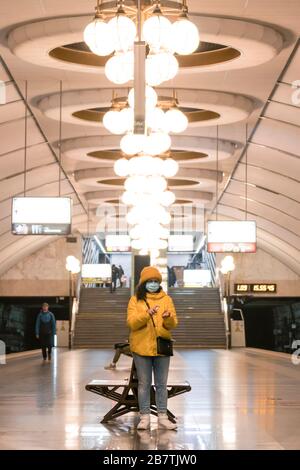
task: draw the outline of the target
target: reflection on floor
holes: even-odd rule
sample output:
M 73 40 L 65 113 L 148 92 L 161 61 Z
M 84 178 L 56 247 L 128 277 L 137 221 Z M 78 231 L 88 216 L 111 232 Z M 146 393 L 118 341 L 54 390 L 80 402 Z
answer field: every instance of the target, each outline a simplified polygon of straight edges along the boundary
M 101 417 L 112 407 L 112 402 L 85 391 L 85 385 L 92 379 L 120 379 L 128 377 L 131 363 L 129 358 L 121 357 L 117 371 L 107 371 L 102 368 L 111 360 L 112 350 L 94 350 L 56 351 L 51 363 L 42 363 L 40 355 L 9 359 L 6 365 L 0 365 L 0 449 L 160 449 L 164 450 L 227 449 L 300 449 L 299 423 L 300 419 L 300 365 L 293 365 L 289 356 L 250 349 L 229 351 L 221 350 L 208 350 L 178 351 L 172 360 L 169 380 L 188 380 L 192 387 L 192 392 L 169 400 L 169 409 L 177 415 L 179 426 L 178 431 L 161 431 L 157 429 L 156 418 L 152 417 L 152 428 L 150 432 L 136 430 L 137 415 L 128 414 L 107 425 L 99 424 Z

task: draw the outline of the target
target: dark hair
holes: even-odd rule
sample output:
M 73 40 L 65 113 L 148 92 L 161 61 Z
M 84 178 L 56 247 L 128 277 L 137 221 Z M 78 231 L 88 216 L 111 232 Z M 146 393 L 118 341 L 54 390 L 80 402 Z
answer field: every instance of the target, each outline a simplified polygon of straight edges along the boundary
M 146 296 L 148 292 L 146 289 L 146 283 L 149 281 L 146 281 L 141 284 L 138 285 L 136 291 L 136 296 L 137 300 L 146 300 Z M 159 288 L 157 292 L 159 292 L 163 289 L 162 288 L 160 285 Z

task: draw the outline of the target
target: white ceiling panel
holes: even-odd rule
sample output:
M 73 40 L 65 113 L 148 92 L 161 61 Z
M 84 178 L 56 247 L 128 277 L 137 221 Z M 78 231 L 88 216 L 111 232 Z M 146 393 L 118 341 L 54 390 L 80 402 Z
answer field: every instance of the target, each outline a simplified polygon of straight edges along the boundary
M 273 94 L 272 93 L 271 101 L 274 101 L 292 106 L 294 106 L 293 99 L 293 95 L 295 90 L 292 86 L 292 85 L 284 83 L 278 83 Z
M 283 212 L 289 215 L 297 220 L 300 220 L 300 203 L 297 202 L 287 197 L 282 195 L 278 195 L 260 188 L 248 185 L 247 192 L 247 197 L 255 201 L 262 203 L 271 208 L 277 208 Z M 234 180 L 231 180 L 225 193 L 234 194 L 240 196 L 245 197 L 245 184 Z
M 299 72 L 300 68 L 300 50 L 299 47 L 291 62 L 288 68 L 282 78 L 282 81 L 285 82 L 292 84 L 295 81 L 300 80 Z M 295 1 L 298 3 L 298 0 Z
M 300 157 L 293 156 L 274 149 L 263 146 L 250 144 L 248 150 L 248 165 L 253 166 L 260 167 L 283 175 L 300 181 L 299 167 L 300 163 Z M 246 164 L 246 157 L 244 156 L 242 160 L 242 164 Z
M 24 149 L 1 156 L 0 159 L 0 185 L 2 180 L 10 176 L 24 171 Z M 27 151 L 26 163 L 27 169 L 29 169 L 40 166 L 47 165 L 50 163 L 54 163 L 55 159 L 46 142 L 41 144 L 33 147 L 28 148 Z
M 0 64 L 0 81 L 5 82 L 6 82 L 10 81 L 10 78 L 5 68 L 1 62 Z
M 266 188 L 278 194 L 282 194 L 287 196 L 295 200 L 300 202 L 300 192 L 299 190 L 300 186 L 299 182 L 292 180 L 292 179 L 274 172 L 269 171 L 267 170 L 249 166 L 248 171 L 248 183 L 255 184 L 263 188 Z M 245 180 L 245 172 L 244 165 L 239 165 L 234 176 L 234 178 L 242 182 L 246 181 Z
M 253 139 L 251 140 L 257 143 L 266 145 L 300 156 L 300 148 L 299 144 L 300 138 L 300 129 L 294 126 L 287 124 L 267 119 L 262 119 L 259 123 L 257 130 Z
M 287 123 L 292 124 L 299 127 L 300 132 L 300 107 L 295 107 L 295 106 L 278 103 L 272 102 L 268 104 L 268 105 L 265 111 L 264 116 L 273 119 L 281 121 L 285 121 Z
M 16 101 L 14 102 L 8 103 L 4 106 L 5 105 L 0 105 L 0 125 L 3 125 L 3 123 L 18 119 L 23 118 L 25 113 L 23 101 Z
M 0 127 L 0 156 L 4 154 L 24 147 L 25 137 L 25 132 L 24 119 L 20 119 L 12 122 L 2 124 Z M 28 118 L 27 135 L 27 144 L 28 146 L 37 144 L 45 141 L 45 140 L 32 118 Z
M 262 203 L 252 200 L 250 197 L 247 202 L 247 206 L 248 218 L 250 218 L 254 215 L 276 224 L 281 227 L 299 236 L 300 234 L 300 220 L 297 220 L 281 211 L 277 209 L 267 206 Z M 221 201 L 223 205 L 229 205 L 244 211 L 246 210 L 246 202 L 243 196 L 238 196 L 226 193 L 223 197 Z

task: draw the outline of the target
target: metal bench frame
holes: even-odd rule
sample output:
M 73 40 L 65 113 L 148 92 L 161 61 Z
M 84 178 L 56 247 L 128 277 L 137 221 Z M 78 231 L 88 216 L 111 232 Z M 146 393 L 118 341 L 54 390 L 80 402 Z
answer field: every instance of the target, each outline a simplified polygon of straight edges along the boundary
M 111 420 L 130 412 L 139 412 L 138 399 L 138 380 L 135 365 L 133 360 L 131 369 L 130 378 L 118 383 L 116 382 L 103 380 L 99 381 L 95 380 L 86 385 L 85 389 L 91 392 L 117 402 L 109 412 L 105 415 L 101 421 L 101 423 L 106 423 Z M 191 391 L 190 383 L 187 382 L 183 383 L 167 384 L 168 394 L 168 398 L 172 398 L 179 395 Z M 152 384 L 150 394 L 150 408 L 151 414 L 157 416 L 157 409 L 155 401 L 155 388 Z M 167 410 L 167 414 L 170 421 L 174 423 L 176 422 L 176 416 L 169 410 Z

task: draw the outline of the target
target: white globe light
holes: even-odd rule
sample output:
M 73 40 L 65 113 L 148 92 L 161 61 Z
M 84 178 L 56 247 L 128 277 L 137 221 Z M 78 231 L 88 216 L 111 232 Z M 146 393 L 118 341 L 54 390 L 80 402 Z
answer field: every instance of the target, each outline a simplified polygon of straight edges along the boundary
M 117 53 L 106 62 L 105 69 L 105 74 L 108 79 L 112 82 L 116 84 L 124 84 L 133 79 L 134 73 L 134 58 L 133 53 L 134 52 L 130 51 L 125 53 Z
M 182 17 L 172 24 L 172 35 L 174 42 L 174 48 L 176 52 L 180 55 L 184 55 L 191 54 L 198 48 L 200 39 L 198 30 L 197 26 L 186 18 Z
M 132 225 L 136 225 L 138 222 L 138 218 L 136 214 L 131 212 L 132 211 L 128 212 L 126 216 L 126 221 L 127 219 L 128 224 Z
M 166 207 L 167 207 L 171 205 L 175 202 L 176 198 L 174 193 L 170 191 L 166 191 L 160 194 L 160 198 L 159 200 L 162 205 Z
M 146 66 L 146 83 L 150 86 L 157 86 L 161 84 L 164 80 L 164 74 L 162 69 L 160 68 L 161 64 L 161 59 L 160 54 L 151 53 L 147 56 L 145 68 Z
M 155 109 L 149 109 L 146 115 L 146 123 L 147 127 L 151 129 L 153 131 L 163 131 L 165 128 L 165 123 L 166 125 L 165 118 L 165 114 L 163 110 L 157 107 L 153 108 Z
M 172 34 L 172 24 L 167 18 L 160 14 L 156 14 L 147 19 L 144 23 L 142 32 L 143 34 L 143 39 L 149 44 L 151 48 L 159 49 L 163 48 L 167 48 L 170 42 L 170 37 Z
M 152 174 L 155 175 L 163 175 L 163 166 L 164 162 L 161 158 L 157 157 L 155 157 L 154 159 L 153 157 L 152 170 Z
M 131 246 L 133 249 L 140 250 L 143 248 L 143 245 L 141 240 L 137 239 L 138 240 L 132 240 L 131 242 Z
M 221 265 L 223 269 L 227 272 L 233 271 L 235 268 L 234 260 L 233 256 L 229 255 L 228 255 L 221 261 Z
M 160 239 L 159 241 L 158 239 L 158 247 L 156 247 L 160 250 L 166 249 L 168 246 L 168 242 L 169 241 L 165 240 Z
M 148 56 L 146 60 L 146 81 L 148 85 L 153 86 L 157 86 L 166 81 L 173 79 L 177 74 L 179 69 L 179 65 L 178 61 L 174 55 L 169 52 L 162 51 L 157 53 L 151 52 Z
M 148 255 L 149 250 L 147 249 L 142 249 L 139 251 L 139 255 L 144 256 Z
M 101 18 L 96 18 L 85 27 L 84 34 L 84 40 L 92 52 L 100 56 L 105 56 L 109 55 L 114 51 L 113 38 L 111 29 Z
M 169 225 L 171 221 L 171 216 L 167 211 L 165 214 L 161 214 L 159 222 L 163 225 Z
M 108 26 L 111 28 L 112 34 L 112 39 L 114 48 L 116 51 L 120 51 L 127 52 L 133 45 L 135 40 L 136 34 L 136 25 L 131 19 L 126 16 L 122 14 L 118 14 L 118 15 L 114 17 L 108 22 Z
M 139 157 L 134 157 L 130 159 L 129 164 L 129 174 L 132 175 L 136 175 L 147 176 L 152 174 L 153 172 L 153 164 L 154 158 L 149 156 L 137 156 Z
M 167 158 L 163 163 L 163 175 L 167 178 L 169 178 L 174 176 L 177 174 L 179 167 L 178 163 L 173 159 L 169 158 Z
M 122 159 L 118 159 L 114 164 L 114 170 L 116 174 L 117 175 L 123 177 L 127 176 L 128 175 L 129 167 L 129 161 L 125 158 L 120 158 Z
M 134 155 L 141 152 L 143 149 L 145 140 L 145 136 L 141 134 L 128 134 L 124 136 L 123 136 L 120 143 L 120 147 L 123 153 L 127 155 Z
M 188 119 L 184 113 L 178 109 L 171 109 L 166 112 L 165 119 L 167 132 L 179 133 L 183 132 L 187 129 L 188 125 Z
M 155 249 L 151 250 L 151 258 L 155 258 L 154 259 L 158 258 L 160 253 L 158 249 Z
M 157 94 L 153 88 L 149 86 L 146 86 L 145 94 L 146 96 L 146 110 L 149 110 L 155 108 L 158 99 Z M 135 101 L 134 92 L 134 88 L 132 88 L 129 93 L 128 98 L 128 103 L 131 108 L 134 108 Z
M 128 107 L 126 107 L 120 111 L 120 118 L 124 129 L 125 127 L 126 131 L 133 131 L 134 125 L 134 113 L 132 109 Z
M 103 119 L 103 124 L 106 129 L 110 132 L 114 134 L 119 135 L 123 134 L 128 131 L 127 126 L 127 120 L 125 120 L 119 111 L 115 111 L 111 110 L 104 114 Z
M 167 185 L 167 183 L 166 179 L 161 176 L 149 176 L 147 180 L 147 188 L 148 192 L 150 192 L 157 193 L 162 192 L 166 189 Z
M 171 146 L 171 139 L 169 135 L 165 133 L 161 132 L 153 132 L 148 136 L 146 137 L 145 141 L 144 152 L 154 156 L 154 155 L 158 155 L 167 151 L 168 151 Z
M 121 199 L 124 204 L 129 205 L 134 205 L 135 202 L 137 197 L 136 193 L 128 191 L 125 191 L 122 196 Z
M 179 65 L 178 61 L 174 55 L 170 53 L 164 53 L 159 55 L 161 55 L 160 61 L 160 65 L 162 69 L 163 73 L 163 81 L 167 81 L 173 79 L 177 74 L 179 69 Z
M 160 227 L 159 236 L 162 239 L 168 239 L 170 235 L 170 231 L 164 227 Z
M 145 177 L 141 176 L 130 176 L 125 182 L 125 189 L 128 191 L 137 193 L 142 192 L 144 188 L 147 183 L 147 179 Z
M 144 155 L 140 157 L 139 158 L 139 166 L 140 174 L 147 176 L 152 174 L 153 172 L 153 168 L 154 158 L 151 156 Z

